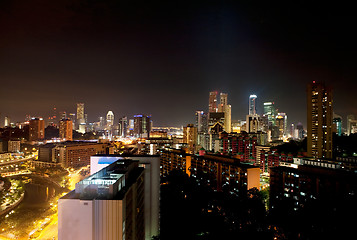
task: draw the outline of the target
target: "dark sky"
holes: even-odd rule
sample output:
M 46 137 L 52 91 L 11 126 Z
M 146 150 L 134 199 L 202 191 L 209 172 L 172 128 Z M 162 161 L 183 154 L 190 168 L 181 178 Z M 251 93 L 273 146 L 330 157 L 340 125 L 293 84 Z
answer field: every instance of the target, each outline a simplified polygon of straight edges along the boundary
M 357 114 L 356 88 L 357 84 L 357 52 L 356 15 L 353 7 L 337 2 L 311 5 L 311 1 L 286 1 L 274 4 L 267 1 L 139 1 L 98 0 L 60 1 L 36 0 L 26 1 L 2 0 L 0 4 L 0 61 L 1 99 L 0 103 L 1 123 L 7 114 L 14 121 L 23 121 L 25 114 L 47 117 L 55 105 L 59 111 L 75 112 L 75 102 L 84 102 L 89 121 L 95 121 L 109 110 L 113 111 L 117 120 L 121 115 L 152 114 L 155 126 L 162 125 L 178 126 L 193 122 L 195 110 L 207 110 L 209 90 L 228 92 L 228 102 L 232 105 L 232 119 L 244 119 L 248 111 L 248 98 L 250 94 L 258 94 L 258 113 L 262 113 L 263 102 L 273 100 L 281 112 L 287 112 L 289 123 L 300 121 L 306 124 L 306 84 L 313 80 L 324 81 L 334 88 L 334 111 L 345 118 L 347 114 Z

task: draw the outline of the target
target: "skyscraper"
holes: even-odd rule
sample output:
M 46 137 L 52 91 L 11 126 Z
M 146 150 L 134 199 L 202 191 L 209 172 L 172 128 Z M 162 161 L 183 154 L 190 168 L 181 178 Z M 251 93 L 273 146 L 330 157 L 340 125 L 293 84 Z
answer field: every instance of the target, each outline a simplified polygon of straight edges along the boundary
M 274 102 L 264 102 L 264 116 L 265 114 L 268 118 L 268 125 L 271 126 L 275 126 L 276 111 L 275 109 Z
M 278 136 L 279 140 L 283 140 L 283 139 L 287 134 L 287 117 L 286 113 L 278 113 L 276 117 L 276 124 L 278 128 L 279 134 Z
M 43 119 L 41 118 L 32 118 L 29 122 L 29 141 L 34 141 L 43 140 L 45 136 L 45 132 L 44 127 L 45 124 Z
M 209 97 L 209 112 L 218 112 L 217 101 L 217 94 L 219 94 L 215 91 L 216 92 L 210 92 Z
M 196 121 L 195 126 L 197 127 L 197 131 L 200 132 L 204 131 L 203 130 L 203 123 L 204 125 L 203 120 L 204 112 L 202 111 L 196 111 L 195 115 Z
M 71 120 L 69 119 L 62 119 L 59 123 L 59 135 L 60 139 L 71 141 L 72 141 L 73 128 L 73 124 Z
M 77 103 L 77 122 L 78 126 L 82 124 L 85 124 L 84 108 L 84 103 Z
M 9 117 L 7 116 L 5 116 L 4 125 L 4 127 L 10 127 L 11 126 L 11 122 Z
M 195 148 L 197 145 L 197 128 L 192 124 L 188 124 L 186 128 L 185 126 L 183 129 L 183 139 L 184 143 L 186 143 L 188 147 L 190 153 L 194 153 L 195 152 Z
M 114 115 L 112 111 L 108 111 L 108 112 L 106 116 L 106 126 L 108 130 L 110 130 L 114 124 Z
M 151 128 L 152 123 L 151 116 L 139 115 L 134 115 L 134 135 L 137 137 L 147 138 L 150 134 Z
M 323 83 L 316 83 L 314 80 L 313 83 L 308 84 L 307 91 L 307 123 L 308 127 L 307 132 L 308 137 L 307 140 L 307 150 L 308 156 L 316 158 L 332 158 L 332 119 L 333 115 L 332 106 L 332 90 Z
M 220 102 L 218 106 L 218 112 L 224 112 L 225 110 L 226 105 L 227 107 L 228 101 L 228 94 L 226 93 L 220 93 Z
M 128 136 L 127 135 L 128 122 L 128 118 L 125 116 L 119 119 L 119 136 L 124 137 Z
M 256 107 L 256 102 L 257 96 L 255 95 L 250 95 L 249 100 L 249 115 L 255 115 L 257 114 Z

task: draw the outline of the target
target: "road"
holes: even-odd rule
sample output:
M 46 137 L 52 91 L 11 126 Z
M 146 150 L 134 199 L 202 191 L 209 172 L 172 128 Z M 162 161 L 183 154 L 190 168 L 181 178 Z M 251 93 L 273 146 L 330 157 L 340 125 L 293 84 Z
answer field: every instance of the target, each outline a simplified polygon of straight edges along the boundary
M 11 160 L 4 162 L 0 163 L 0 166 L 10 165 L 12 164 L 19 163 L 31 160 L 35 158 L 36 157 L 27 157 L 29 158 L 25 158 L 16 160 Z
M 55 215 L 49 224 L 42 230 L 40 235 L 35 239 L 48 240 L 58 239 L 58 216 L 56 213 Z

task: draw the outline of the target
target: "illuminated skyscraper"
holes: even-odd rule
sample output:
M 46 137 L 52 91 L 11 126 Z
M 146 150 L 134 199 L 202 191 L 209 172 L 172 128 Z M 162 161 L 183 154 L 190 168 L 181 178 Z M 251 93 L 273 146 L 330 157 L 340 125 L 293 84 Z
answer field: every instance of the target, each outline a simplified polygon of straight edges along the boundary
M 204 118 L 205 113 L 202 111 L 196 111 L 195 115 L 196 121 L 195 126 L 197 127 L 197 131 L 199 132 L 203 132 L 204 125 L 204 121 L 208 122 L 207 121 L 207 118 Z M 206 124 L 207 126 L 207 123 Z
M 43 119 L 41 118 L 32 118 L 29 122 L 29 141 L 34 141 L 43 140 L 45 136 L 45 132 L 44 127 L 45 124 Z
M 324 84 L 320 83 L 314 83 L 308 84 L 307 91 L 307 122 L 308 128 L 307 133 L 308 137 L 307 140 L 307 144 L 308 156 L 316 158 L 332 158 L 332 120 L 333 116 L 332 105 L 332 90 Z
M 125 116 L 119 119 L 119 136 L 124 137 L 128 136 L 127 135 L 128 122 L 128 118 Z
M 228 102 L 228 94 L 226 93 L 220 93 L 220 102 L 218 106 L 218 112 L 225 112 L 225 107 L 227 106 Z
M 112 111 L 108 111 L 107 115 L 106 116 L 106 125 L 108 129 L 111 129 L 114 124 L 114 115 Z
M 278 136 L 279 140 L 283 140 L 287 133 L 287 117 L 286 113 L 278 113 L 276 117 L 276 125 L 278 128 L 279 133 Z
M 249 115 L 255 115 L 257 114 L 256 107 L 256 102 L 257 96 L 255 95 L 250 95 L 249 100 Z
M 268 125 L 271 126 L 275 126 L 276 114 L 276 108 L 275 110 L 274 102 L 265 102 L 264 105 L 264 116 L 265 114 L 268 118 Z
M 210 92 L 209 99 L 209 112 L 218 112 L 217 101 L 217 94 L 219 93 L 215 92 Z
M 11 122 L 9 117 L 7 116 L 5 116 L 4 127 L 10 127 L 11 126 Z
M 85 126 L 85 120 L 84 107 L 84 103 L 77 103 L 77 123 L 78 127 L 77 127 L 79 130 L 79 126 L 84 124 Z
M 151 129 L 152 123 L 151 116 L 139 115 L 134 115 L 134 136 L 138 137 L 145 138 L 149 137 Z
M 71 141 L 72 141 L 73 125 L 72 121 L 69 119 L 62 119 L 59 123 L 59 135 L 60 139 Z

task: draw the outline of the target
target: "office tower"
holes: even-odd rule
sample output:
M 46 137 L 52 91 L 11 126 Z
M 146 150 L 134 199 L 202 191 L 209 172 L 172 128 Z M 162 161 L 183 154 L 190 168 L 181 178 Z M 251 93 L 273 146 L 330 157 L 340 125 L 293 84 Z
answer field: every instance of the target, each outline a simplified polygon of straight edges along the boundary
M 7 116 L 5 116 L 4 125 L 4 127 L 10 127 L 11 126 L 11 122 L 9 117 Z
M 29 141 L 34 141 L 43 140 L 45 136 L 44 126 L 45 124 L 43 119 L 41 118 L 32 118 L 29 122 Z
M 354 134 L 352 133 L 357 133 L 357 120 L 356 120 L 354 115 L 348 115 L 347 118 L 347 135 Z
M 139 115 L 134 115 L 134 127 L 133 132 L 135 137 L 146 138 L 148 138 L 150 134 L 152 123 L 151 116 Z
M 224 126 L 225 120 L 225 116 L 224 112 L 210 112 L 209 115 L 208 123 L 209 131 L 211 130 L 214 125 L 216 125 L 216 123 L 219 123 L 223 128 Z
M 59 123 L 59 135 L 60 139 L 67 141 L 72 141 L 73 128 L 73 124 L 71 120 L 69 119 L 62 119 Z
M 128 136 L 127 135 L 128 124 L 128 120 L 126 116 L 125 116 L 119 119 L 119 136 L 124 137 Z
M 84 105 L 84 103 L 77 103 L 77 125 L 78 125 L 77 129 L 79 129 L 79 127 L 81 124 L 85 124 Z
M 307 91 L 307 120 L 308 128 L 307 132 L 308 136 L 307 140 L 307 152 L 309 157 L 318 158 L 332 158 L 332 119 L 333 115 L 332 106 L 332 90 L 323 83 L 317 83 L 315 82 L 308 84 Z
M 228 105 L 228 94 L 226 93 L 220 93 L 220 102 L 218 106 L 218 112 L 224 112 L 224 121 L 223 126 L 224 124 L 224 130 L 229 133 L 231 132 L 231 105 Z
M 139 161 L 127 160 L 119 160 L 93 174 L 76 184 L 75 190 L 60 198 L 58 202 L 58 240 L 74 239 L 81 240 L 91 240 L 100 239 L 104 240 L 115 239 L 145 239 L 145 193 L 145 167 L 139 167 Z
M 333 113 L 333 133 L 335 133 L 339 136 L 343 135 L 342 134 L 342 117 L 340 115 Z
M 187 144 L 190 153 L 195 153 L 195 148 L 197 145 L 197 128 L 192 124 L 188 124 L 186 128 L 185 126 L 183 129 L 183 142 Z
M 256 107 L 256 102 L 257 96 L 255 95 L 250 95 L 249 100 L 249 115 L 255 115 L 257 114 Z
M 215 92 L 210 92 L 209 95 L 209 113 L 214 112 L 218 112 L 217 101 L 217 94 L 219 93 Z
M 108 130 L 110 130 L 114 124 L 114 115 L 112 111 L 108 111 L 108 112 L 106 116 L 106 126 Z
M 259 115 L 255 115 L 257 114 L 253 115 L 246 115 L 246 129 L 247 133 L 257 133 L 260 129 L 260 119 Z
M 228 94 L 226 93 L 220 93 L 220 102 L 218 106 L 218 112 L 224 112 L 225 110 L 225 108 L 228 104 Z
M 76 129 L 76 114 L 74 113 L 69 113 L 68 116 L 68 120 L 69 118 L 72 122 L 73 128 L 73 130 Z
M 275 126 L 276 110 L 274 104 L 274 102 L 265 102 L 264 105 L 264 116 L 265 114 L 268 118 L 268 125 L 271 126 Z
M 282 139 L 286 136 L 287 122 L 287 115 L 284 113 L 278 113 L 276 117 L 276 125 L 277 127 L 279 132 L 278 137 L 279 140 L 284 140 Z
M 196 111 L 195 115 L 196 121 L 196 122 L 195 126 L 197 127 L 197 131 L 200 133 L 207 133 L 208 131 L 208 122 L 207 113 L 205 113 L 202 111 Z
M 195 127 L 197 127 L 197 131 L 200 132 L 202 131 L 202 127 L 203 123 L 202 121 L 202 117 L 204 113 L 203 111 L 196 111 L 195 116 L 196 121 L 195 123 Z
M 231 133 L 231 125 L 232 127 L 231 120 L 231 105 L 226 105 L 225 108 L 225 112 L 224 110 L 225 116 L 224 127 L 226 132 L 229 133 Z
M 48 120 L 48 125 L 51 126 L 57 126 L 58 123 L 57 120 L 58 122 L 57 117 L 57 110 L 55 106 L 52 110 L 52 112 L 49 117 Z

